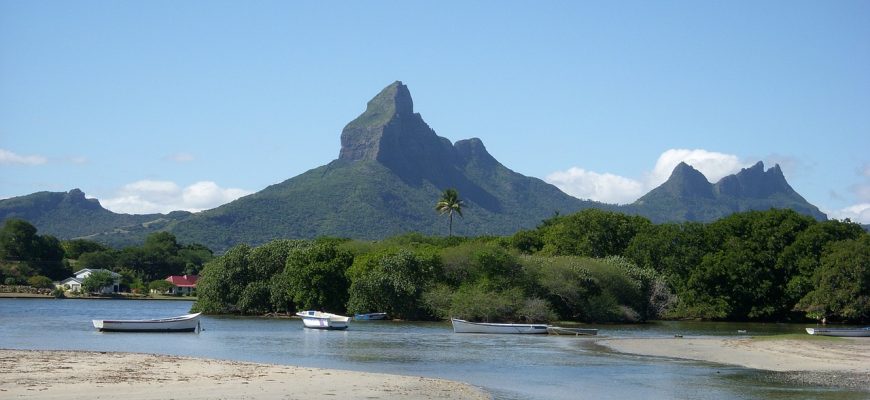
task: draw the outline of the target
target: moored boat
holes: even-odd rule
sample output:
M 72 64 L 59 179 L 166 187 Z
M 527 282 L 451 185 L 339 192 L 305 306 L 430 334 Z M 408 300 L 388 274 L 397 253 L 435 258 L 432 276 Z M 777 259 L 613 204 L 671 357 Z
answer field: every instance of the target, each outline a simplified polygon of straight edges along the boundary
M 589 328 L 573 328 L 553 326 L 547 326 L 547 334 L 558 335 L 565 335 L 584 336 L 597 335 L 599 329 Z
M 548 334 L 547 329 L 548 325 L 544 324 L 524 324 L 502 323 L 489 323 L 471 322 L 454 318 L 451 319 L 453 327 L 455 333 L 479 333 L 502 334 Z
M 350 317 L 318 311 L 302 311 L 295 314 L 302 318 L 303 323 L 306 328 L 332 330 L 340 330 L 347 329 Z
M 93 326 L 100 331 L 105 332 L 195 332 L 199 326 L 200 313 L 195 313 L 174 317 L 158 319 L 138 320 L 92 320 Z
M 381 312 L 377 312 L 375 313 L 355 314 L 354 316 L 354 320 L 383 320 L 387 319 L 387 313 Z
M 846 337 L 870 337 L 870 327 L 864 327 L 862 328 L 805 328 L 807 333 L 811 335 Z

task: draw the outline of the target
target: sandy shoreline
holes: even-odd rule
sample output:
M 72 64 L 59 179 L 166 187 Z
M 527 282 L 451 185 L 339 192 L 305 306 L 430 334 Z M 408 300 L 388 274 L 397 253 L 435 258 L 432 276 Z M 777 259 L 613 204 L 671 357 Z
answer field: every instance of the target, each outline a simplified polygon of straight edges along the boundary
M 648 339 L 607 339 L 596 342 L 616 352 L 637 355 L 684 359 L 732 365 L 779 373 L 786 380 L 815 385 L 840 386 L 870 391 L 870 340 L 866 338 L 842 338 L 842 340 L 813 340 L 737 338 L 733 339 L 717 338 L 652 338 Z
M 319 398 L 366 399 L 490 399 L 489 395 L 477 388 L 463 383 L 428 378 L 216 360 L 147 354 L 80 351 L 0 350 L 0 398 L 7 399 L 179 399 L 300 399 Z

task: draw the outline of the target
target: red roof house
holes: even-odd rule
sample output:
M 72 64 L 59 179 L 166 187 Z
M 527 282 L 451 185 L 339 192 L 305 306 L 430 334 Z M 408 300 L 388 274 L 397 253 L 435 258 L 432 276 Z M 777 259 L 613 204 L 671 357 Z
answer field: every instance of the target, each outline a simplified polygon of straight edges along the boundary
M 176 287 L 170 289 L 169 294 L 190 294 L 195 292 L 196 284 L 198 279 L 198 275 L 187 275 L 179 276 L 176 275 L 172 276 L 168 276 L 165 280 L 171 283 Z

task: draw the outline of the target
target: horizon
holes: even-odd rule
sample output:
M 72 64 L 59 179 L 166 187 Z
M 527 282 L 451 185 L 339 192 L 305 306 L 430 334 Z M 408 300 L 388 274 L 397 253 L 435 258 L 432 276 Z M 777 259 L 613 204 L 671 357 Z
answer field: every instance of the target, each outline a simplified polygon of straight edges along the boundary
M 400 3 L 324 5 L 271 2 L 244 5 L 228 2 L 117 4 L 84 1 L 73 4 L 50 2 L 0 2 L 0 198 L 5 199 L 42 191 L 63 192 L 78 188 L 113 212 L 141 214 L 208 210 L 337 159 L 342 127 L 364 111 L 366 102 L 394 80 L 408 85 L 416 110 L 437 134 L 454 142 L 477 136 L 498 161 L 518 173 L 542 179 L 577 198 L 627 205 L 665 181 L 679 161 L 692 165 L 712 183 L 762 160 L 766 170 L 778 164 L 794 190 L 830 217 L 870 224 L 870 78 L 869 2 L 850 1 L 827 4 L 796 2 L 698 4 L 689 2 L 598 4 L 503 5 L 451 3 L 435 6 Z

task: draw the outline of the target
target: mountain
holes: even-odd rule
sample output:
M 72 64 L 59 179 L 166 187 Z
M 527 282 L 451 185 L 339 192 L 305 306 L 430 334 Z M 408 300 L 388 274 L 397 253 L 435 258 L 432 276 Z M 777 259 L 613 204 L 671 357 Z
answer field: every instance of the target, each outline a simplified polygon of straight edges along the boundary
M 198 242 L 219 252 L 240 243 L 259 244 L 278 238 L 309 238 L 325 236 L 377 239 L 408 232 L 446 235 L 448 221 L 433 209 L 444 188 L 456 188 L 464 202 L 464 217 L 454 219 L 454 232 L 459 235 L 509 235 L 521 229 L 532 228 L 555 213 L 567 214 L 591 207 L 645 216 L 654 221 L 711 221 L 738 211 L 790 208 L 822 220 L 826 217 L 791 188 L 777 165 L 765 172 L 762 162 L 711 185 L 704 175 L 685 163 L 679 164 L 666 182 L 628 206 L 618 206 L 576 199 L 541 180 L 513 172 L 489 154 L 481 139 L 474 138 L 452 142 L 438 135 L 415 110 L 409 88 L 398 80 L 385 88 L 367 103 L 366 110 L 343 128 L 338 158 L 327 164 L 214 209 L 192 214 L 185 212 L 142 215 L 117 214 L 103 208 L 96 199 L 86 199 L 78 188 L 67 193 L 42 192 L 0 201 L 0 221 L 12 217 L 27 219 L 42 232 L 63 238 L 86 237 L 115 246 L 139 243 L 151 232 L 162 230 L 173 232 L 182 242 Z
M 820 220 L 828 218 L 819 209 L 808 202 L 788 184 L 778 164 L 766 171 L 761 161 L 749 168 L 745 168 L 736 174 L 724 177 L 714 184 L 710 183 L 702 173 L 685 163 L 678 164 L 667 181 L 640 198 L 634 203 L 624 207 L 624 211 L 645 216 L 655 222 L 680 221 L 697 221 L 708 222 L 738 212 L 753 210 L 766 210 L 772 208 L 788 208 Z
M 539 179 L 524 176 L 507 168 L 489 154 L 482 141 L 474 138 L 451 143 L 448 139 L 438 136 L 415 111 L 408 87 L 398 81 L 385 88 L 368 103 L 365 111 L 345 126 L 341 134 L 341 147 L 337 160 L 217 208 L 199 213 L 171 228 L 178 236 L 220 249 L 240 242 L 261 243 L 278 237 L 307 238 L 324 235 L 376 239 L 413 231 L 429 234 L 447 234 L 447 219 L 438 215 L 433 207 L 445 188 L 456 188 L 464 202 L 464 218 L 454 219 L 454 232 L 459 235 L 504 235 L 535 226 L 555 213 L 568 213 L 589 207 L 609 207 L 599 203 L 578 200 Z
M 191 213 L 178 211 L 167 214 L 146 214 L 142 215 L 118 214 L 103 208 L 97 199 L 87 199 L 81 190 L 74 189 L 68 192 L 38 192 L 29 195 L 0 200 L 0 220 L 4 221 L 10 218 L 24 219 L 38 228 L 40 234 L 46 234 L 65 239 L 81 237 L 88 237 L 113 245 L 133 244 L 139 242 L 148 233 L 163 229 L 170 223 L 187 217 Z

